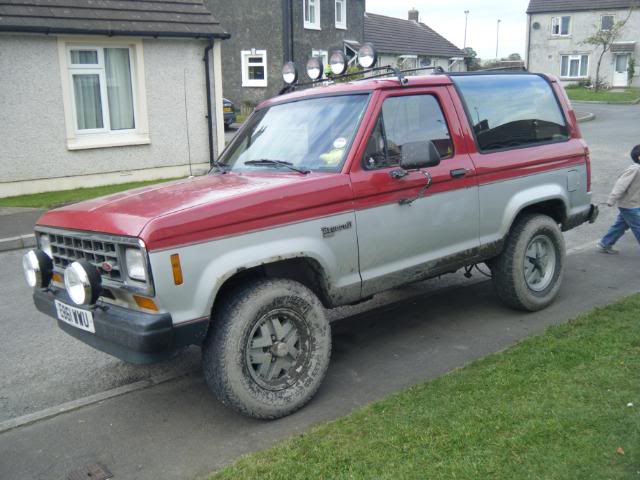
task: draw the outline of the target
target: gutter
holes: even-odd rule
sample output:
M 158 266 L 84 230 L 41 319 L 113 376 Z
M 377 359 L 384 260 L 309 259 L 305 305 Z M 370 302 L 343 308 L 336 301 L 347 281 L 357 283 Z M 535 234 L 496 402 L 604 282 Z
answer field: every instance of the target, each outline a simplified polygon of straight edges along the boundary
M 293 43 L 293 9 L 292 0 L 282 0 L 283 36 L 283 53 L 284 63 L 294 60 Z
M 208 45 L 204 50 L 204 56 L 203 60 L 205 64 L 205 78 L 206 94 L 207 112 L 206 116 L 208 125 L 208 135 L 209 157 L 209 162 L 212 167 L 215 162 L 214 156 L 213 139 L 213 128 L 212 107 L 211 90 L 210 67 L 210 54 L 214 45 L 214 37 L 209 37 Z
M 89 35 L 102 35 L 110 37 L 117 36 L 129 36 L 159 38 L 208 38 L 229 39 L 231 35 L 225 32 L 220 33 L 188 32 L 163 32 L 133 31 L 102 29 L 70 28 L 46 27 L 14 26 L 9 26 L 1 25 L 0 32 L 15 33 L 39 33 L 47 35 L 64 34 Z

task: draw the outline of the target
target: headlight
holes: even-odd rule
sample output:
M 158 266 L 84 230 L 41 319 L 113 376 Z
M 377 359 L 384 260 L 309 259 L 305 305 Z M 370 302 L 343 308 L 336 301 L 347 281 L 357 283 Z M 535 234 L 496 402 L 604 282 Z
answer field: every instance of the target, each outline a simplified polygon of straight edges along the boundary
M 41 250 L 48 256 L 52 259 L 53 257 L 51 243 L 50 237 L 44 234 L 40 236 L 39 241 Z
M 70 264 L 65 270 L 64 281 L 67 293 L 73 302 L 79 305 L 93 305 L 97 300 L 101 291 L 101 276 L 97 269 L 91 264 L 85 260 L 80 260 Z
M 23 256 L 23 269 L 26 281 L 29 286 L 33 288 L 45 288 L 50 283 L 53 271 L 53 267 L 51 258 L 41 250 L 31 250 Z
M 128 276 L 132 279 L 140 281 L 146 281 L 146 272 L 143 254 L 142 250 L 135 248 L 127 248 L 125 255 L 125 259 Z

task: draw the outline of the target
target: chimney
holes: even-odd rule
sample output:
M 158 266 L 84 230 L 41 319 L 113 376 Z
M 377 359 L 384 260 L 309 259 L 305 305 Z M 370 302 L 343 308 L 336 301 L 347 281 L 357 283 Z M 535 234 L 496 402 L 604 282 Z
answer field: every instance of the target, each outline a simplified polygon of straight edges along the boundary
M 414 8 L 412 8 L 408 13 L 408 20 L 418 22 L 419 20 L 419 11 Z

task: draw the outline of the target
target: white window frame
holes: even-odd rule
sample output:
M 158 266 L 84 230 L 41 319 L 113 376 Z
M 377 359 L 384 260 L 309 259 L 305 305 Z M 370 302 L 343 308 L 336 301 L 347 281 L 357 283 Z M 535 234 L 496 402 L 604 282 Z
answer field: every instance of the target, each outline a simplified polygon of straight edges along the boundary
M 76 150 L 146 144 L 150 144 L 144 75 L 144 63 L 141 40 L 130 40 L 106 39 L 98 37 L 58 37 L 58 53 L 60 68 L 63 103 L 65 120 L 67 149 Z M 135 128 L 124 130 L 110 130 L 110 121 L 104 64 L 104 48 L 128 48 L 131 73 L 131 80 Z M 103 119 L 103 128 L 95 129 L 78 129 L 73 80 L 73 73 L 98 74 L 100 81 L 101 103 Z M 97 50 L 98 64 L 71 64 L 71 50 Z
M 585 53 L 579 54 L 560 54 L 560 77 L 563 79 L 584 79 L 589 77 L 589 72 L 591 60 L 589 54 Z M 570 76 L 571 68 L 571 60 L 578 60 L 578 76 Z M 587 60 L 586 74 L 581 76 L 580 72 L 582 69 L 582 57 L 587 56 Z M 563 74 L 562 69 L 562 57 L 568 57 L 567 64 L 567 70 L 566 75 Z
M 241 52 L 242 87 L 268 87 L 267 50 L 262 50 L 252 49 L 250 50 L 244 50 Z M 262 66 L 264 69 L 264 79 L 249 79 L 249 65 L 248 58 L 250 57 L 262 57 L 262 62 L 258 64 L 256 63 L 250 64 L 256 66 Z
M 551 18 L 551 35 L 554 37 L 567 37 L 571 35 L 572 27 L 572 17 L 569 15 L 564 15 L 560 16 L 555 16 Z M 569 18 L 569 23 L 567 33 L 562 33 L 562 18 Z M 553 32 L 556 25 L 558 29 L 558 33 Z
M 338 29 L 342 29 L 347 30 L 347 0 L 335 0 L 334 4 L 335 8 L 334 15 L 335 13 L 335 27 Z M 342 21 L 338 21 L 338 12 L 340 9 L 342 16 Z
M 605 29 L 602 27 L 603 23 L 603 19 L 606 17 L 611 17 L 612 19 L 612 27 L 615 23 L 615 15 L 613 14 L 602 14 L 600 20 L 600 30 L 605 31 L 609 31 L 612 29 Z
M 321 30 L 321 0 L 302 0 L 303 12 L 304 28 L 306 29 Z M 314 9 L 315 18 L 313 22 L 310 21 L 310 12 L 312 6 Z

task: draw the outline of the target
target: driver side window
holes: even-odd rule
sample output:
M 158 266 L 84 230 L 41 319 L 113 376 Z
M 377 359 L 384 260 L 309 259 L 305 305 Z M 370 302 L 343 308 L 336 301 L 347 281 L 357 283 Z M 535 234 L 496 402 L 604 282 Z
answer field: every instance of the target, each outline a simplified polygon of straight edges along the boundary
M 421 94 L 386 98 L 383 104 L 382 110 L 375 127 L 368 141 L 363 161 L 363 167 L 368 170 L 391 167 L 399 164 L 404 144 L 422 141 L 432 141 L 443 159 L 451 157 L 453 153 L 453 145 L 447 124 L 439 103 L 433 95 Z

